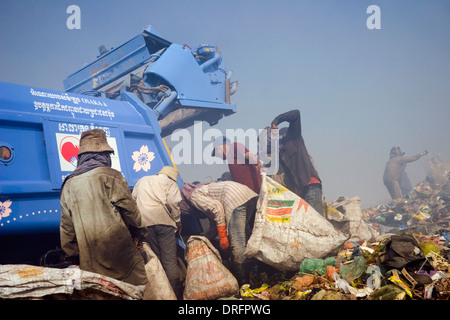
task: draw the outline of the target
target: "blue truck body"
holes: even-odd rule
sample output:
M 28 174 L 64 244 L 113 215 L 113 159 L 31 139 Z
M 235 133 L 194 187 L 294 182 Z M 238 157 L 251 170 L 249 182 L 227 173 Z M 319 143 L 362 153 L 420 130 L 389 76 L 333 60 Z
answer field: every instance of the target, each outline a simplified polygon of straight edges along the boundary
M 103 129 L 115 152 L 112 158 L 112 166 L 123 174 L 131 189 L 142 176 L 155 174 L 164 166 L 174 164 L 163 138 L 178 128 L 184 128 L 200 120 L 214 124 L 222 118 L 235 112 L 235 105 L 229 104 L 229 97 L 232 93 L 229 77 L 224 70 L 222 58 L 215 47 L 203 45 L 193 51 L 186 45 L 175 45 L 164 39 L 151 27 L 147 27 L 142 33 L 115 49 L 107 50 L 102 47 L 100 55 L 94 61 L 68 77 L 64 82 L 65 92 L 1 82 L 0 89 L 0 263 L 23 262 L 26 251 L 36 251 L 42 254 L 48 247 L 41 245 L 39 240 L 47 239 L 45 235 L 50 235 L 48 245 L 54 247 L 59 239 L 60 207 L 59 199 L 62 182 L 76 167 L 79 139 L 82 132 L 95 128 Z M 178 183 L 182 187 L 183 181 L 179 177 Z M 8 258 L 12 253 L 17 259 Z
M 6 235 L 24 233 L 37 233 L 45 231 L 53 231 L 59 229 L 59 196 L 61 185 L 65 177 L 75 169 L 80 135 L 84 131 L 99 127 L 106 132 L 109 144 L 116 150 L 112 158 L 112 167 L 120 171 L 132 187 L 141 176 L 155 174 L 165 165 L 173 165 L 170 156 L 160 135 L 161 130 L 153 112 L 147 112 L 146 107 L 140 100 L 132 98 L 130 93 L 123 93 L 125 101 L 112 100 L 18 85 L 0 82 L 0 144 L 4 149 L 3 154 L 11 154 L 0 159 L 0 200 L 3 214 L 0 223 L 0 235 Z
M 216 124 L 222 117 L 235 113 L 237 107 L 230 102 L 230 97 L 237 89 L 238 81 L 231 82 L 231 71 L 226 72 L 223 59 L 217 47 L 203 43 L 193 50 L 186 44 L 181 45 L 172 43 L 162 38 L 153 27 L 149 26 L 137 36 L 116 48 L 108 50 L 103 46 L 99 48 L 100 54 L 96 59 L 68 77 L 64 81 L 65 91 L 74 93 L 106 96 L 110 98 L 120 98 L 120 93 L 124 91 L 134 92 L 156 115 L 162 131 L 162 136 L 167 136 L 176 129 L 189 127 L 196 121 L 205 121 L 212 125 Z

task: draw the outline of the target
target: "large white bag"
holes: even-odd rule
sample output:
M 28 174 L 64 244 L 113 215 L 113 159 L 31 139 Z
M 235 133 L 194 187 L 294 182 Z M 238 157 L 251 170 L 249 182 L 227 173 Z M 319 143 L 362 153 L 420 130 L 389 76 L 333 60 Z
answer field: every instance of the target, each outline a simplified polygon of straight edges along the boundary
M 59 268 L 53 268 L 22 264 L 15 265 L 0 265 L 0 299 L 40 299 L 44 299 L 95 300 L 111 299 L 142 300 L 143 286 L 136 286 L 102 275 L 84 270 L 77 267 Z
M 253 231 L 246 248 L 245 255 L 249 258 L 255 258 L 282 271 L 289 271 L 298 270 L 302 260 L 309 258 L 322 258 L 327 254 L 341 245 L 347 240 L 348 236 L 335 229 L 331 223 L 321 215 L 303 199 L 272 179 L 263 174 L 261 190 L 259 196 Z
M 341 196 L 338 200 L 331 202 L 327 203 L 327 205 L 338 210 L 342 214 L 343 218 L 348 221 L 348 232 L 350 236 L 349 241 L 369 241 L 374 239 L 380 234 L 368 225 L 363 218 L 363 216 L 360 198 L 356 196 L 349 199 Z
M 144 293 L 143 300 L 177 300 L 177 298 L 168 279 L 164 269 L 159 259 L 156 255 L 151 249 L 148 243 L 143 242 L 143 249 L 147 257 L 147 261 L 145 265 L 146 272 L 149 283 L 146 287 Z

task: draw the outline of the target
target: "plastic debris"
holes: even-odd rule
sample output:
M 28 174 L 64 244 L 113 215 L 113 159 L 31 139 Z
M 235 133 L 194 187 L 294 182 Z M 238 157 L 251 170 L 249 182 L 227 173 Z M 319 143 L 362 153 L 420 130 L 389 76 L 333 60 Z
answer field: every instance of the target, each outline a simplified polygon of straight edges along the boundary
M 365 272 L 367 268 L 367 264 L 364 257 L 360 256 L 357 256 L 350 264 L 342 266 L 340 269 L 339 274 L 342 278 L 348 282 L 352 282 L 354 280 L 358 278 Z
M 259 288 L 254 289 L 250 289 L 250 285 L 249 284 L 245 284 L 241 286 L 240 291 L 240 295 L 243 297 L 254 297 L 259 298 L 264 300 L 268 300 L 270 296 L 270 292 L 268 284 L 264 284 Z
M 401 288 L 412 298 L 412 294 L 411 290 L 408 286 L 408 285 L 403 282 L 400 278 L 398 274 L 398 273 L 394 272 L 396 273 L 394 274 L 390 277 L 389 278 L 390 281 L 397 285 Z
M 334 257 L 329 257 L 331 258 L 323 259 L 312 258 L 310 259 L 305 259 L 300 265 L 300 272 L 306 273 L 308 274 L 312 274 L 316 271 L 321 275 L 326 273 L 327 271 L 327 266 L 335 266 L 336 260 Z

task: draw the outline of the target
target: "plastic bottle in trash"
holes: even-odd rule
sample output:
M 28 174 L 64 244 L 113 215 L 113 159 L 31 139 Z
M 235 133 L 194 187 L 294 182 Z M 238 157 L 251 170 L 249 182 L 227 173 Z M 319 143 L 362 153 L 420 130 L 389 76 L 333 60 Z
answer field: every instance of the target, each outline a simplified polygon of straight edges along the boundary
M 331 258 L 322 259 L 312 258 L 303 260 L 303 261 L 300 266 L 300 272 L 311 274 L 316 270 L 317 270 L 318 274 L 321 275 L 326 273 L 326 269 L 328 265 L 336 266 L 335 265 L 336 261 L 335 257 L 329 257 Z

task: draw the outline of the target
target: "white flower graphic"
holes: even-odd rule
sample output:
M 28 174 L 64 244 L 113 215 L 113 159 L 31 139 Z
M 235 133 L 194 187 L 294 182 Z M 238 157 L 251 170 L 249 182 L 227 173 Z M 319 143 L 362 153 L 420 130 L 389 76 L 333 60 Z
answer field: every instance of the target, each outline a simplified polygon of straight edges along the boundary
M 141 170 L 141 169 L 145 171 L 145 172 L 149 171 L 151 166 L 150 162 L 155 158 L 155 156 L 153 152 L 149 152 L 148 147 L 147 145 L 142 145 L 139 151 L 137 151 L 133 152 L 132 158 L 135 162 L 133 169 L 137 172 Z
M 8 217 L 12 211 L 10 208 L 9 208 L 12 203 L 11 200 L 6 200 L 8 201 L 2 202 L 4 203 L 0 202 L 0 221 L 3 218 Z

